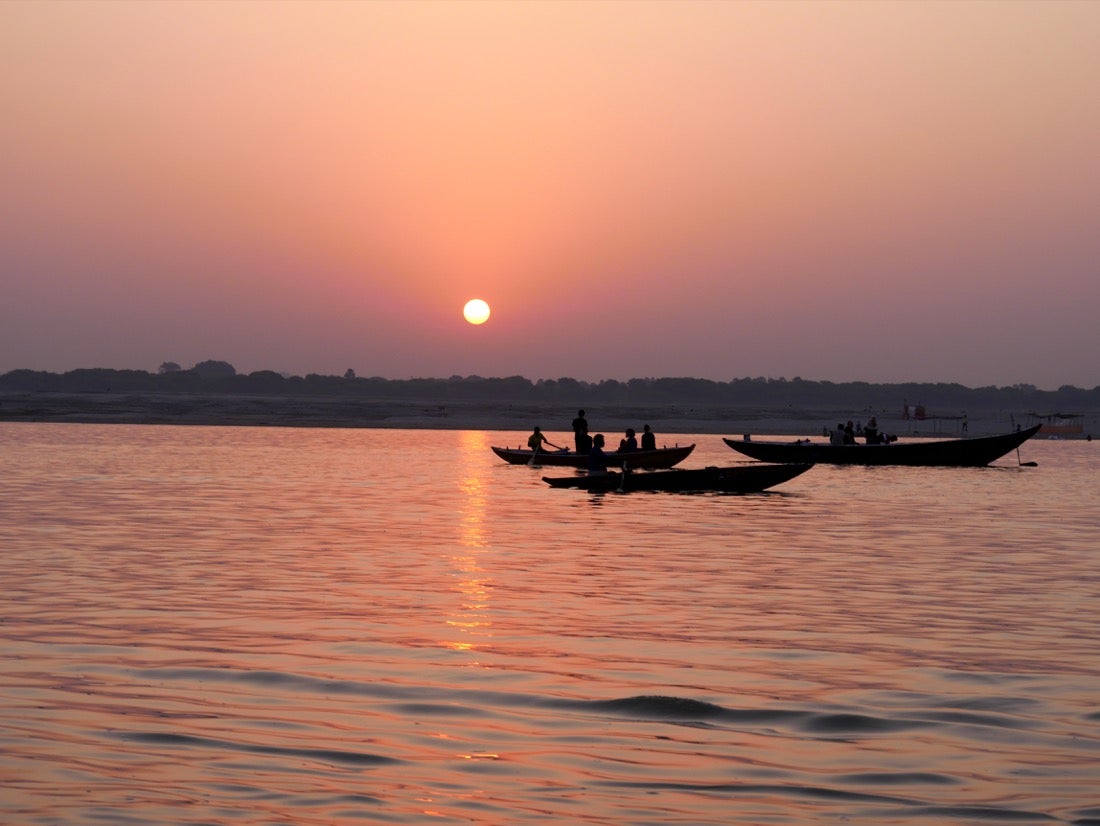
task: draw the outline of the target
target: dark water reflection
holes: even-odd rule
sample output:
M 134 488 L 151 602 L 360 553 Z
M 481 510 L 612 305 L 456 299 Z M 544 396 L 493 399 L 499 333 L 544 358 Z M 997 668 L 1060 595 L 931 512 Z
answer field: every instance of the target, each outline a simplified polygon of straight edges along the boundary
M 488 445 L 518 442 L 516 433 L 0 425 L 0 545 L 4 550 L 0 612 L 0 821 L 7 823 L 551 823 L 1100 822 L 1100 618 L 1100 518 L 1094 446 L 1084 442 L 1031 442 L 1023 450 L 1037 468 L 1020 468 L 1015 456 L 983 470 L 818 468 L 771 493 L 753 496 L 597 495 L 545 488 L 537 470 L 499 463 Z M 698 442 L 692 465 L 737 463 L 718 437 L 673 435 L 661 441 Z

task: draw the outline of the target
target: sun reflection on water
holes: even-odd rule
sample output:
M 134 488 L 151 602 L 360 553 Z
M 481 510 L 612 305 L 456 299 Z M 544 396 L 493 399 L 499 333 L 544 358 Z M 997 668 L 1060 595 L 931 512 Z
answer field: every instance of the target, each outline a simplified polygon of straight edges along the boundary
M 460 597 L 457 611 L 444 622 L 459 638 L 444 641 L 445 647 L 458 651 L 475 651 L 483 639 L 491 636 L 491 622 L 488 617 L 489 597 L 492 581 L 486 574 L 480 563 L 480 558 L 488 547 L 486 537 L 487 483 L 486 464 L 479 460 L 490 448 L 484 432 L 468 431 L 462 433 L 459 446 L 460 460 L 464 475 L 459 482 L 461 497 L 458 518 L 457 548 L 450 558 L 457 581 L 456 589 Z

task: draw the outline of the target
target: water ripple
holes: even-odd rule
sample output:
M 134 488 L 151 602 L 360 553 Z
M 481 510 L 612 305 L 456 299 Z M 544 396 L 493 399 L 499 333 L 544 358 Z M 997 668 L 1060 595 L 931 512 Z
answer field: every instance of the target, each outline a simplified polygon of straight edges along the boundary
M 271 746 L 231 742 L 211 738 L 161 732 L 124 732 L 113 734 L 120 739 L 132 742 L 184 747 L 207 751 L 233 751 L 269 755 L 299 757 L 314 760 L 360 766 L 365 765 L 391 765 L 403 762 L 396 759 L 373 754 L 349 752 L 325 749 L 283 748 Z

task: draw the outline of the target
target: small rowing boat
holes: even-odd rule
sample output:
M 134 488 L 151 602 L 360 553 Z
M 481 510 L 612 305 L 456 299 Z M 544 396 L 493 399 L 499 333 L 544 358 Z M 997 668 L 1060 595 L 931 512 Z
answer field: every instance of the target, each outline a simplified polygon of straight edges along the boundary
M 987 465 L 1014 450 L 1038 432 L 1039 425 L 1030 428 L 992 436 L 929 441 L 894 442 L 883 444 L 860 444 L 836 445 L 805 440 L 793 442 L 762 442 L 724 438 L 724 442 L 735 451 L 764 462 L 793 463 L 797 464 L 814 463 L 844 465 L 981 467 Z
M 660 469 L 669 468 L 684 460 L 693 451 L 695 444 L 660 448 L 653 450 L 638 450 L 626 452 L 611 451 L 605 453 L 608 467 L 622 467 L 624 463 L 630 468 L 651 469 Z M 502 459 L 511 464 L 520 465 L 588 468 L 588 454 L 567 450 L 557 451 L 539 451 L 536 455 L 529 449 L 499 447 L 493 446 L 492 450 Z
M 566 477 L 543 477 L 543 481 L 555 488 L 578 488 L 594 492 L 621 492 L 644 491 L 687 493 L 717 492 L 724 493 L 757 493 L 779 485 L 809 470 L 811 466 L 790 464 L 764 465 L 743 464 L 729 467 L 708 467 L 696 469 L 674 469 L 640 473 L 634 472 L 581 475 Z

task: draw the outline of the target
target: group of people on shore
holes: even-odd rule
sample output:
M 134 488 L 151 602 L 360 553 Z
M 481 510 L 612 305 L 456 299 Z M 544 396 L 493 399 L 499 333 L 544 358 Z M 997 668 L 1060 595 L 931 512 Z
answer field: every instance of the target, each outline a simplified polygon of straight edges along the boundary
M 575 451 L 579 454 L 587 454 L 589 458 L 588 467 L 590 473 L 607 473 L 607 460 L 604 452 L 605 438 L 603 434 L 590 435 L 585 412 L 582 408 L 572 422 Z M 640 445 L 635 429 L 627 427 L 616 451 L 620 453 L 656 450 L 655 434 L 647 423 L 643 429 Z M 537 425 L 528 439 L 528 446 L 533 452 L 546 451 L 548 447 L 560 451 L 568 449 L 551 443 Z

